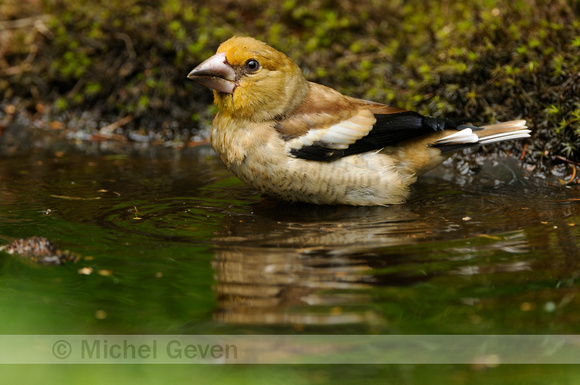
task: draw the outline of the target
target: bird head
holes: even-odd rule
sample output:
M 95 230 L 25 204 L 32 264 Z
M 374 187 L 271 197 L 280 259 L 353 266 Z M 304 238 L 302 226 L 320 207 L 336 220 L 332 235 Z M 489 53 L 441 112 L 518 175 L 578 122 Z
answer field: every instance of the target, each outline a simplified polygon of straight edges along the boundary
M 262 42 L 249 37 L 233 37 L 220 45 L 216 54 L 200 64 L 189 73 L 187 77 L 214 90 L 214 100 L 219 109 L 220 113 L 252 121 L 266 121 L 278 119 L 292 112 L 304 99 L 308 91 L 308 84 L 299 67 L 290 60 L 286 55 Z

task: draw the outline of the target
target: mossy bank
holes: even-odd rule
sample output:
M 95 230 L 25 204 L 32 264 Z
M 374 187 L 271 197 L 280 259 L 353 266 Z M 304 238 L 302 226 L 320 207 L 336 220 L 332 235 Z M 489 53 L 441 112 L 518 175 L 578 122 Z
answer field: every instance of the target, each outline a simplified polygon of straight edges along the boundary
M 0 4 L 0 132 L 13 121 L 25 117 L 39 120 L 38 128 L 69 130 L 69 137 L 91 140 L 106 125 L 118 137 L 147 142 L 182 145 L 202 136 L 198 134 L 210 125 L 214 110 L 211 93 L 186 79 L 188 71 L 215 51 L 219 43 L 234 35 L 252 35 L 283 51 L 301 66 L 308 79 L 330 86 L 350 95 L 395 105 L 431 115 L 467 118 L 477 124 L 517 118 L 528 119 L 534 135 L 525 148 L 522 143 L 501 145 L 502 152 L 523 157 L 528 164 L 542 166 L 559 156 L 577 162 L 580 157 L 580 1 L 520 1 L 479 0 L 467 2 L 445 1 L 308 1 L 288 0 L 281 2 L 258 0 L 239 2 L 223 0 L 200 2 L 183 0 L 98 2 L 61 0 L 22 3 L 15 0 L 6 0 Z

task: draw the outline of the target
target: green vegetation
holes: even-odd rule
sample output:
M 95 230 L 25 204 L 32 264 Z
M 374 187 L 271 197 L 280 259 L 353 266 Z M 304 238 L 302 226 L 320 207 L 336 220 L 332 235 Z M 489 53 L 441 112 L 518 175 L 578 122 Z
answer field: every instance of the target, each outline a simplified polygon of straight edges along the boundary
M 86 111 L 108 123 L 129 115 L 134 118 L 124 129 L 175 139 L 209 125 L 214 111 L 211 93 L 185 79 L 189 70 L 213 53 L 220 43 L 233 35 L 250 35 L 263 40 L 286 53 L 300 65 L 308 78 L 352 95 L 400 106 L 431 115 L 469 118 L 476 124 L 518 118 L 528 119 L 534 135 L 527 148 L 526 161 L 536 164 L 559 155 L 578 161 L 580 152 L 580 2 L 560 0 L 516 0 L 434 1 L 318 1 L 288 0 L 281 2 L 258 0 L 239 2 L 220 0 L 209 2 L 170 0 L 159 3 L 150 0 L 100 1 L 46 0 L 40 3 L 5 0 L 0 7 L 0 104 L 18 106 L 18 112 L 36 113 L 40 105 L 49 107 L 50 113 L 66 122 Z M 519 143 L 503 145 L 505 149 L 522 147 Z

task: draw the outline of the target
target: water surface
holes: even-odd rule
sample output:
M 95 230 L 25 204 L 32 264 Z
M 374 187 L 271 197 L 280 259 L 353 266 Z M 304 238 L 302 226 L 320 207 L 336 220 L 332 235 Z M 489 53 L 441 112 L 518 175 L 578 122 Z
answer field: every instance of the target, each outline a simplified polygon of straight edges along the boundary
M 0 334 L 273 334 L 306 333 L 331 334 L 577 334 L 580 330 L 580 299 L 578 293 L 580 212 L 578 188 L 525 175 L 517 160 L 501 159 L 487 162 L 478 174 L 465 176 L 449 166 L 423 178 L 413 187 L 410 200 L 405 205 L 385 207 L 339 207 L 290 204 L 268 200 L 227 172 L 208 146 L 178 151 L 145 151 L 133 156 L 68 150 L 0 159 L 0 245 L 21 237 L 42 236 L 82 257 L 75 265 L 39 266 L 4 253 L 0 254 Z M 579 379 L 573 368 L 501 366 L 483 371 L 467 366 L 439 367 L 377 366 L 335 367 L 181 367 L 176 370 L 128 367 L 100 371 L 92 366 L 73 369 L 72 379 L 84 378 L 83 373 L 93 373 L 97 380 L 119 375 L 138 382 L 203 378 L 252 383 L 255 378 L 277 378 L 286 383 L 348 381 L 387 376 L 394 383 L 486 383 L 510 380 L 542 384 L 545 379 Z M 68 378 L 60 368 L 39 367 L 29 375 L 43 378 L 45 371 L 57 382 Z

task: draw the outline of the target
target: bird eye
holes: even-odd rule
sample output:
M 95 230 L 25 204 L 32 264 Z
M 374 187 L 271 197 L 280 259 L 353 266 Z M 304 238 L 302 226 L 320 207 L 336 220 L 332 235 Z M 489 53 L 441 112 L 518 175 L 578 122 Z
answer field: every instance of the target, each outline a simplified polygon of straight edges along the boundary
M 249 71 L 253 72 L 257 71 L 260 67 L 260 64 L 254 59 L 249 59 L 245 64 L 245 68 Z

